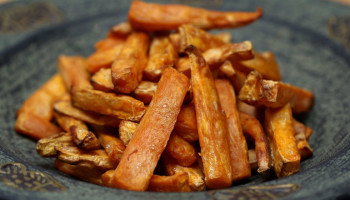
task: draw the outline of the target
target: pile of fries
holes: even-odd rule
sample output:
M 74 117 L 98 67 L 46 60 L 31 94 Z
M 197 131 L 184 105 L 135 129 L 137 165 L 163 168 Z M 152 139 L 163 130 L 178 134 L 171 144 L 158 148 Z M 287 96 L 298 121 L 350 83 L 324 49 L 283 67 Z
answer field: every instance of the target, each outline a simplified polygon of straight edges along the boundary
M 230 187 L 233 182 L 249 178 L 255 170 L 265 178 L 289 176 L 299 171 L 300 160 L 312 156 L 313 151 L 307 142 L 313 130 L 294 119 L 293 115 L 309 111 L 313 103 L 313 94 L 309 91 L 282 82 L 277 62 L 271 52 L 255 52 L 250 41 L 231 43 L 231 37 L 229 33 L 212 34 L 206 31 L 215 28 L 236 28 L 254 22 L 262 16 L 262 11 L 259 7 L 256 12 L 219 12 L 179 5 L 162 5 L 133 1 L 129 11 L 129 21 L 116 25 L 110 29 L 107 37 L 96 43 L 96 51 L 87 58 L 63 55 L 58 58 L 58 72 L 39 89 L 27 99 L 17 113 L 16 131 L 37 140 L 37 152 L 44 157 L 55 157 L 55 168 L 80 179 L 93 183 L 110 187 L 139 191 L 158 191 L 187 192 Z

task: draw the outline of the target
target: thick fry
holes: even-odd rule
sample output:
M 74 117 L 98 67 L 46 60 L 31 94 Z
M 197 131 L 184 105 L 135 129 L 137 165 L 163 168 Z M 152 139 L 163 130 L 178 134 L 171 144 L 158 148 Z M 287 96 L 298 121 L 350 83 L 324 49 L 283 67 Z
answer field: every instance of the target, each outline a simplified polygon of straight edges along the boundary
M 133 30 L 129 22 L 122 22 L 118 24 L 113 26 L 110 30 L 109 35 L 111 37 L 118 37 L 125 38 L 130 35 L 133 31 Z
M 84 88 L 91 88 L 91 85 L 89 81 L 90 77 L 90 75 L 87 71 L 87 64 L 85 58 L 84 58 L 80 56 L 70 56 L 61 55 L 58 59 L 58 69 L 63 79 L 67 89 L 70 90 L 72 86 Z
M 277 177 L 282 177 L 291 175 L 299 171 L 300 161 L 300 156 L 296 143 L 295 136 L 294 138 L 295 132 L 293 122 L 291 106 L 288 102 L 286 105 L 282 107 L 277 109 L 267 108 L 265 111 L 265 120 L 264 124 L 268 137 L 271 142 L 274 157 L 274 161 L 273 165 Z
M 174 129 L 174 132 L 180 136 L 184 139 L 189 142 L 193 142 L 198 141 L 199 137 L 198 136 L 197 124 L 196 119 L 196 113 L 193 105 L 189 104 L 182 107 L 177 119 Z
M 171 68 L 167 68 L 164 72 L 159 82 L 157 90 L 148 110 L 142 119 L 139 126 L 127 147 L 119 164 L 115 171 L 115 173 L 112 181 L 113 187 L 121 188 L 125 189 L 143 191 L 147 189 L 150 180 L 153 172 L 170 136 L 171 131 L 172 131 L 185 96 L 190 84 L 188 78 Z
M 264 131 L 263 128 L 258 120 L 254 117 L 246 113 L 240 111 L 239 115 L 242 126 L 243 132 L 248 134 L 254 139 L 255 143 L 255 151 L 259 167 L 257 171 L 265 177 L 268 177 L 270 172 L 271 165 L 272 163 L 270 155 L 268 142 Z
M 116 127 L 120 124 L 120 119 L 118 119 L 112 116 L 103 115 L 96 113 L 88 111 L 82 110 L 73 106 L 72 105 L 70 99 L 66 100 L 62 100 L 58 101 L 54 104 L 54 110 L 58 112 L 86 122 L 92 124 L 99 125 L 103 125 L 107 126 Z
M 147 65 L 143 71 L 143 75 L 147 80 L 154 81 L 158 81 L 160 78 L 164 70 L 168 67 L 173 67 L 175 64 L 178 57 L 178 55 L 174 48 L 172 44 L 169 40 L 168 37 L 155 37 L 152 41 L 150 47 L 149 55 L 149 59 Z
M 183 139 L 179 136 L 175 134 L 171 134 L 170 138 L 166 147 L 166 152 L 178 161 L 180 165 L 185 166 L 189 166 L 193 164 L 193 163 L 197 161 L 197 153 L 193 146 L 185 140 Z
M 111 70 L 112 68 L 112 81 L 114 85 L 114 90 L 119 93 L 129 93 L 133 92 L 138 85 L 142 78 L 142 72 L 145 67 L 147 63 L 147 56 L 146 54 L 148 49 L 149 43 L 149 37 L 147 34 L 140 32 L 137 32 L 130 34 L 125 43 L 119 55 L 116 60 L 113 64 Z
M 54 167 L 59 170 L 65 173 L 75 177 L 84 181 L 100 185 L 102 185 L 102 181 L 101 176 L 103 173 L 103 171 L 101 171 L 93 167 L 87 166 L 86 166 L 83 164 L 74 165 L 70 164 L 64 162 L 59 160 L 60 159 L 55 159 L 55 162 Z
M 110 68 L 113 63 L 119 55 L 121 51 L 124 46 L 124 42 L 116 43 L 114 46 L 110 47 L 109 48 L 105 47 L 102 49 L 100 49 L 92 54 L 87 58 L 87 69 L 90 71 L 88 72 L 94 73 L 98 71 L 103 68 Z
M 106 92 L 112 92 L 114 88 L 114 86 L 112 82 L 111 73 L 111 69 L 109 68 L 102 68 L 94 74 L 91 78 L 90 80 L 92 85 L 94 89 L 99 90 Z
M 137 124 L 137 123 L 125 120 L 124 120 L 120 122 L 119 127 L 119 136 L 125 146 L 127 146 L 134 134 L 139 124 Z
M 291 98 L 290 103 L 292 107 L 293 113 L 297 114 L 309 111 L 312 107 L 313 105 L 314 97 L 312 92 L 305 89 L 300 88 L 292 86 L 293 93 L 293 97 Z
M 221 106 L 224 111 L 226 115 L 227 124 L 228 128 L 227 136 L 230 149 L 231 162 L 232 172 L 232 181 L 237 181 L 243 179 L 249 178 L 251 175 L 251 171 L 249 162 L 248 157 L 248 150 L 247 143 L 244 136 L 240 120 L 239 113 L 236 106 L 236 99 L 235 94 L 233 88 L 228 80 L 222 79 L 216 79 L 215 84 L 219 97 Z
M 227 140 L 227 127 L 225 115 L 222 112 L 219 98 L 216 90 L 214 81 L 210 70 L 203 57 L 195 47 L 191 46 L 186 49 L 186 51 L 189 55 L 191 62 L 191 81 L 193 93 L 197 124 L 200 145 L 205 177 L 205 181 L 208 188 L 212 189 L 219 188 L 223 188 L 231 186 L 232 172 L 229 146 Z
M 148 81 L 141 81 L 140 83 L 135 90 L 134 89 L 133 95 L 135 98 L 145 103 L 145 104 L 149 104 L 151 101 L 153 97 L 155 92 L 157 89 L 157 83 L 152 82 Z
M 165 30 L 171 30 L 176 29 L 183 24 L 191 24 L 197 27 L 205 29 L 224 28 L 235 28 L 247 25 L 255 21 L 261 17 L 263 13 L 262 9 L 258 8 L 256 12 L 225 12 L 213 11 L 182 5 L 162 5 L 151 3 L 147 3 L 140 1 L 133 1 L 129 11 L 129 21 L 133 28 L 150 31 Z
M 177 173 L 173 175 L 169 176 L 152 175 L 147 191 L 165 192 L 190 192 L 191 190 L 188 180 L 189 178 L 187 173 L 183 172 L 184 173 Z
M 113 93 L 107 93 L 97 90 L 87 89 L 72 87 L 71 94 L 72 92 L 72 105 L 87 111 L 91 111 L 105 115 L 109 115 L 114 116 L 120 119 L 123 119 L 137 121 L 144 115 L 145 109 L 143 102 L 137 100 L 129 96 L 121 95 L 117 95 Z
M 37 142 L 36 147 L 37 152 L 40 156 L 47 157 L 53 157 L 57 155 L 57 148 L 61 147 L 70 146 L 75 146 L 73 142 L 73 137 L 70 133 L 62 132 L 46 138 L 43 138 L 41 139 Z
M 110 49 L 116 46 L 125 42 L 125 39 L 120 37 L 107 37 L 103 39 L 97 42 L 96 41 L 95 47 L 96 51 L 102 51 L 108 49 Z M 94 69 L 89 67 L 89 63 L 88 66 L 88 71 L 92 72 L 94 71 L 98 71 L 98 69 Z
M 260 119 L 260 114 L 259 110 L 256 106 L 250 105 L 242 101 L 238 100 L 237 103 L 237 107 L 240 112 L 243 112 L 248 114 L 256 118 L 256 119 Z
M 312 129 L 308 127 L 294 119 L 293 118 L 293 123 L 295 131 L 295 137 L 298 150 L 300 155 L 301 155 L 301 159 L 305 159 L 310 157 L 313 155 L 313 151 L 309 144 L 307 139 L 307 135 L 310 135 L 312 131 Z

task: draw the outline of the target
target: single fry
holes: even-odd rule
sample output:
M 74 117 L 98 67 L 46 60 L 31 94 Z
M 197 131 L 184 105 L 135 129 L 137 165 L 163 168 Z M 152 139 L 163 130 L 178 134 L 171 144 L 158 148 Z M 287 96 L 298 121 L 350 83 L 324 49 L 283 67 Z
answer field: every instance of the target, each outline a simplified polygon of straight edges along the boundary
M 113 26 L 110 30 L 109 33 L 109 37 L 118 37 L 125 38 L 130 35 L 133 31 L 133 30 L 129 22 L 122 22 L 118 24 Z
M 101 51 L 113 48 L 114 47 L 125 42 L 125 38 L 119 37 L 109 37 L 109 36 L 99 41 L 95 44 L 95 47 L 96 51 Z M 88 63 L 88 71 L 92 72 L 94 71 L 98 71 L 98 69 L 90 68 L 89 65 L 89 60 Z
M 245 81 L 243 86 L 242 87 L 239 92 L 238 99 L 249 104 L 253 105 L 258 104 L 259 99 L 262 98 L 263 94 L 263 90 L 261 85 L 262 77 L 260 73 L 256 71 L 251 71 L 253 72 L 250 72 Z
M 189 166 L 193 164 L 193 163 L 197 161 L 197 153 L 195 149 L 190 143 L 183 139 L 179 136 L 175 134 L 172 134 L 167 144 L 166 148 L 166 152 L 178 161 L 179 164 L 183 166 Z
M 105 115 L 115 116 L 116 118 L 137 121 L 144 115 L 145 109 L 143 102 L 137 100 L 129 96 L 121 95 L 117 95 L 113 93 L 106 93 L 101 91 L 89 89 L 79 88 L 73 87 L 71 91 L 72 95 L 72 105 L 81 109 Z
M 214 35 L 225 43 L 231 43 L 232 37 L 231 33 L 227 32 L 221 32 Z
M 248 157 L 248 150 L 247 143 L 243 134 L 242 125 L 241 125 L 239 113 L 236 106 L 236 99 L 235 94 L 233 88 L 228 80 L 222 79 L 216 79 L 215 84 L 219 97 L 221 106 L 224 111 L 226 115 L 226 119 L 228 128 L 227 134 L 231 159 L 232 175 L 232 181 L 237 181 L 243 179 L 249 178 L 251 175 L 251 171 L 249 162 Z
M 183 24 L 191 24 L 197 27 L 205 29 L 224 28 L 235 28 L 247 25 L 255 21 L 261 17 L 263 13 L 262 9 L 258 8 L 256 12 L 224 12 L 214 11 L 182 5 L 163 5 L 138 1 L 133 1 L 129 11 L 129 22 L 134 29 L 146 30 L 147 31 L 170 30 L 176 29 Z
M 312 129 L 308 127 L 294 119 L 293 118 L 293 123 L 295 131 L 295 137 L 298 150 L 301 156 L 301 159 L 305 159 L 310 157 L 313 155 L 313 151 L 308 142 L 307 135 L 311 135 Z
M 248 156 L 251 170 L 258 170 L 259 166 L 258 165 L 257 157 L 256 153 L 254 149 L 249 149 L 248 152 Z
M 114 90 L 119 93 L 129 93 L 133 92 L 138 85 L 142 78 L 142 72 L 145 67 L 147 63 L 147 56 L 146 54 L 148 49 L 149 43 L 149 37 L 147 34 L 140 32 L 136 32 L 129 35 L 119 55 L 113 64 L 111 69 L 112 81 L 114 85 Z
M 185 96 L 190 84 L 188 78 L 171 68 L 167 68 L 164 72 L 158 84 L 158 88 L 148 109 L 134 135 L 129 143 L 115 172 L 112 182 L 113 187 L 132 190 L 142 191 L 146 190 L 150 181 L 153 172 L 170 136 L 171 131 L 172 131 Z M 170 96 L 173 98 L 168 98 Z M 163 117 L 165 115 L 168 117 Z
M 120 42 L 109 48 L 106 48 L 100 49 L 92 54 L 87 58 L 87 67 L 88 71 L 92 73 L 96 73 L 98 71 L 103 68 L 110 68 L 113 63 L 119 55 L 121 51 L 124 46 L 124 42 Z
M 193 142 L 198 141 L 199 137 L 198 136 L 197 124 L 196 119 L 196 114 L 195 109 L 193 105 L 189 104 L 182 107 L 175 124 L 174 131 L 175 133 L 184 139 L 189 142 Z
M 191 46 L 186 49 L 186 51 L 189 55 L 191 62 L 191 80 L 196 116 L 198 132 L 205 177 L 205 181 L 208 188 L 212 189 L 229 187 L 232 183 L 232 172 L 229 145 L 227 141 L 227 124 L 225 116 L 222 112 L 220 101 L 216 90 L 214 81 L 210 70 L 203 57 L 195 47 Z
M 172 44 L 169 40 L 168 37 L 155 37 L 152 41 L 150 46 L 149 55 L 149 59 L 147 65 L 143 71 L 143 75 L 145 79 L 152 81 L 158 81 L 160 78 L 164 70 L 168 67 L 173 67 L 178 59 L 178 55 L 174 48 Z
M 255 142 L 255 151 L 258 163 L 258 172 L 264 176 L 264 177 L 268 177 L 269 175 L 272 162 L 270 155 L 269 149 L 269 145 L 264 131 L 263 128 L 258 120 L 254 117 L 246 113 L 240 111 L 239 115 L 242 126 L 243 132 L 250 135 L 254 140 Z
M 184 172 L 185 173 L 177 173 L 173 175 L 169 176 L 152 175 L 147 191 L 163 192 L 190 192 L 191 190 L 188 180 L 189 179 L 188 174 Z
M 291 106 L 288 102 L 286 105 L 282 107 L 277 109 L 267 108 L 265 111 L 265 127 L 268 137 L 271 142 L 274 158 L 273 164 L 275 172 L 278 177 L 282 177 L 291 175 L 299 171 L 300 161 L 300 155 L 296 143 L 295 136 L 295 132 L 293 122 Z
M 242 101 L 238 100 L 237 103 L 237 107 L 239 111 L 250 115 L 251 116 L 255 117 L 256 119 L 260 119 L 260 111 L 258 107 L 251 105 L 248 104 Z
M 290 103 L 292 107 L 293 113 L 297 114 L 306 112 L 310 110 L 312 108 L 314 100 L 314 96 L 312 92 L 308 90 L 292 86 L 293 94 L 294 94 L 290 101 Z
M 53 157 L 57 155 L 57 148 L 62 147 L 71 146 L 75 146 L 73 142 L 73 136 L 69 133 L 65 132 L 61 132 L 61 133 L 45 138 L 40 139 L 37 143 L 36 148 L 37 152 L 40 156 L 47 157 Z
M 136 130 L 139 124 L 137 124 L 137 123 L 125 120 L 124 120 L 120 122 L 119 127 L 119 136 L 125 146 L 127 146 L 128 145 Z
M 103 91 L 104 92 L 113 92 L 114 86 L 112 82 L 111 73 L 111 69 L 109 68 L 102 68 L 94 74 L 91 78 L 90 80 L 92 85 L 94 89 Z
M 153 97 L 155 92 L 157 89 L 157 83 L 152 82 L 148 81 L 141 81 L 140 83 L 135 90 L 134 89 L 133 95 L 135 98 L 145 103 L 145 104 L 149 104 L 151 101 Z

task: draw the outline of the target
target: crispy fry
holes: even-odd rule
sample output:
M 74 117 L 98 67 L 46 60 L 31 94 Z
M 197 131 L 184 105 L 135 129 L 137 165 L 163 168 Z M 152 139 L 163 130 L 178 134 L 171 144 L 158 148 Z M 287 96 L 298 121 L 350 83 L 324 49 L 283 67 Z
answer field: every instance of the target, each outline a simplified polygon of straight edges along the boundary
M 189 178 L 187 173 L 183 172 L 184 173 L 177 173 L 173 175 L 169 176 L 152 175 L 147 191 L 165 192 L 190 192 L 191 190 L 188 181 Z
M 147 65 L 143 71 L 143 76 L 144 74 L 145 79 L 152 81 L 158 81 L 160 78 L 164 70 L 168 67 L 173 67 L 175 64 L 178 57 L 177 53 L 174 48 L 172 44 L 169 40 L 168 37 L 155 37 L 152 41 L 150 47 L 149 55 L 149 59 Z
M 36 148 L 37 152 L 40 156 L 47 157 L 53 157 L 57 155 L 57 148 L 62 147 L 71 146 L 75 146 L 73 142 L 73 136 L 69 133 L 65 132 L 61 132 L 61 133 L 56 134 L 49 137 L 40 139 L 37 143 Z
M 238 100 L 237 103 L 237 107 L 240 112 L 243 112 L 248 114 L 256 118 L 257 119 L 259 119 L 260 115 L 259 109 L 255 106 L 250 105 L 242 101 Z
M 256 71 L 252 71 L 247 77 L 242 87 L 239 92 L 238 99 L 251 105 L 258 104 L 258 100 L 263 97 L 262 96 L 263 90 L 261 84 L 262 77 L 261 74 Z
M 125 146 L 127 146 L 134 134 L 139 124 L 137 124 L 137 123 L 125 120 L 124 120 L 120 122 L 119 127 L 119 136 Z
M 179 136 L 175 134 L 171 134 L 170 138 L 166 147 L 166 152 L 178 161 L 180 165 L 185 166 L 189 166 L 193 164 L 197 159 L 197 155 L 196 151 L 192 145 L 190 143 L 183 139 Z
M 141 81 L 139 85 L 137 87 L 133 93 L 133 96 L 137 99 L 145 103 L 145 104 L 149 104 L 151 101 L 153 97 L 155 92 L 157 89 L 157 83 L 152 82 L 148 81 Z
M 102 68 L 92 76 L 90 80 L 92 85 L 94 89 L 99 90 L 106 92 L 112 92 L 114 88 L 114 86 L 112 82 L 111 73 L 111 69 L 109 68 Z
M 247 25 L 255 21 L 261 17 L 263 13 L 262 9 L 258 8 L 256 12 L 224 12 L 214 11 L 182 5 L 163 5 L 151 3 L 147 3 L 140 1 L 133 1 L 129 11 L 129 21 L 132 27 L 136 29 L 151 31 L 164 30 L 171 30 L 176 29 L 183 24 L 191 24 L 200 28 L 206 29 L 223 28 L 235 28 Z
M 83 164 L 74 165 L 70 164 L 64 162 L 59 160 L 60 159 L 55 159 L 55 162 L 54 167 L 59 170 L 65 173 L 75 177 L 84 181 L 100 185 L 102 185 L 102 181 L 101 176 L 103 173 L 103 171 L 101 171 L 93 167 L 87 166 Z
M 125 39 L 120 37 L 107 37 L 99 41 L 95 44 L 95 47 L 96 51 L 101 51 L 113 48 L 114 47 L 125 42 Z M 88 65 L 88 71 L 92 72 L 93 71 L 98 71 L 97 69 L 89 68 L 89 63 Z
M 51 95 L 53 98 L 55 100 L 59 98 L 64 95 L 67 91 L 65 87 L 64 81 L 62 77 L 59 73 L 57 73 L 51 77 L 41 88 L 43 90 L 47 93 Z M 40 106 L 43 106 L 41 103 Z M 51 104 L 51 108 L 52 110 L 52 106 Z M 38 100 L 39 99 L 35 100 L 38 101 Z
M 231 186 L 232 172 L 230 154 L 227 138 L 227 127 L 225 115 L 222 112 L 220 102 L 210 70 L 204 59 L 196 48 L 191 46 L 186 49 L 186 51 L 189 55 L 191 62 L 191 81 L 193 92 L 194 102 L 196 114 L 198 132 L 205 177 L 205 181 L 208 188 L 212 189 L 219 188 L 223 188 Z
M 308 127 L 294 119 L 293 118 L 293 123 L 295 131 L 295 137 L 298 150 L 301 156 L 301 159 L 305 159 L 311 157 L 313 153 L 313 151 L 309 144 L 307 139 L 307 135 L 310 135 L 312 131 L 312 129 Z
M 182 57 L 181 59 L 180 57 L 176 65 L 175 64 L 175 68 L 178 69 L 176 70 L 184 74 L 188 77 L 190 78 L 191 76 L 191 66 L 190 61 L 188 57 Z
M 170 136 L 183 101 L 190 84 L 188 78 L 171 68 L 167 68 L 164 72 L 159 82 L 157 90 L 147 112 L 141 121 L 139 126 L 127 147 L 119 164 L 115 171 L 115 173 L 112 181 L 113 187 L 142 191 L 146 190 L 153 172 Z M 171 99 L 167 97 L 171 95 Z M 168 117 L 163 117 L 165 115 Z
M 63 79 L 67 89 L 70 90 L 72 86 L 84 88 L 91 88 L 91 85 L 89 81 L 90 77 L 90 75 L 87 71 L 87 64 L 85 58 L 78 56 L 70 56 L 61 55 L 58 59 L 58 68 L 61 75 Z
M 110 159 L 105 150 L 100 150 L 84 151 L 80 149 L 77 147 L 60 147 L 55 149 L 57 149 L 58 154 L 57 158 L 62 161 L 71 164 L 82 164 L 97 168 L 98 169 L 102 171 L 104 171 L 115 168 L 116 167 L 116 163 L 115 163 Z
M 119 55 L 121 51 L 124 46 L 124 42 L 120 42 L 109 48 L 106 48 L 100 49 L 92 54 L 87 58 L 87 70 L 88 68 L 89 72 L 94 73 L 98 71 L 103 68 L 110 68 L 113 63 Z
M 292 112 L 291 107 L 288 102 L 286 105 L 282 107 L 277 109 L 267 108 L 265 111 L 265 127 L 268 137 L 271 142 L 274 158 L 273 164 L 275 172 L 278 177 L 282 177 L 291 175 L 299 171 L 300 161 L 300 155 L 298 151 L 294 135 L 295 135 L 295 132 L 293 124 Z
M 259 166 L 258 165 L 257 157 L 256 153 L 254 149 L 250 149 L 249 148 L 248 153 L 249 162 L 251 170 L 258 170 Z
M 114 85 L 114 91 L 121 93 L 130 93 L 135 90 L 142 78 L 142 72 L 145 67 L 147 63 L 147 56 L 146 54 L 148 49 L 149 43 L 149 37 L 147 34 L 140 32 L 136 32 L 131 34 L 130 34 L 125 43 L 119 55 L 116 60 L 113 64 L 111 70 L 112 68 L 112 81 Z
M 100 91 L 96 90 L 79 88 L 73 87 L 71 91 L 72 95 L 72 105 L 85 110 L 90 111 L 96 112 L 101 114 L 114 116 L 120 119 L 132 120 L 137 121 L 144 115 L 145 109 L 143 102 L 137 100 L 129 96 L 121 95 L 117 95 L 113 93 L 107 93 Z
M 249 178 L 251 175 L 251 171 L 249 162 L 248 157 L 248 150 L 247 143 L 243 134 L 239 113 L 236 106 L 236 99 L 235 94 L 233 88 L 228 80 L 222 79 L 216 79 L 215 84 L 219 97 L 221 106 L 224 111 L 226 115 L 227 124 L 228 128 L 227 134 L 230 150 L 232 173 L 232 181 L 237 181 L 243 179 Z
M 293 113 L 297 114 L 309 111 L 312 107 L 313 105 L 314 97 L 312 92 L 305 89 L 300 88 L 292 86 L 293 94 L 294 94 L 290 101 L 290 103 L 292 107 Z
M 118 119 L 112 116 L 103 115 L 96 113 L 88 111 L 82 110 L 73 106 L 72 105 L 70 99 L 66 100 L 62 100 L 58 101 L 54 104 L 54 110 L 58 112 L 86 122 L 89 123 L 97 125 L 103 125 L 107 126 L 116 127 L 120 124 L 120 119 Z
M 246 113 L 240 111 L 239 115 L 242 126 L 243 132 L 248 134 L 254 139 L 255 143 L 255 151 L 258 163 L 258 172 L 264 176 L 264 177 L 268 177 L 270 172 L 271 165 L 272 163 L 270 155 L 268 142 L 265 134 L 263 128 L 258 120 L 254 117 Z
M 112 160 L 116 163 L 119 163 L 125 149 L 125 145 L 123 143 L 117 136 L 114 129 L 93 125 L 92 127 L 98 137 L 102 147 L 104 148 L 107 154 L 110 158 Z
M 236 71 L 233 67 L 231 62 L 229 60 L 225 60 L 220 66 L 218 69 L 218 77 L 221 78 L 227 78 L 232 84 L 236 78 Z
M 231 43 L 232 37 L 231 33 L 227 32 L 221 32 L 217 34 L 214 35 L 225 43 Z
M 198 141 L 199 137 L 198 136 L 197 124 L 196 119 L 196 115 L 195 110 L 193 105 L 189 104 L 182 107 L 177 119 L 176 124 L 175 122 L 174 132 L 180 136 L 184 139 L 189 142 L 193 142 Z
M 133 30 L 129 22 L 122 22 L 118 24 L 113 26 L 110 30 L 109 35 L 111 37 L 118 37 L 125 38 L 130 35 L 133 31 Z

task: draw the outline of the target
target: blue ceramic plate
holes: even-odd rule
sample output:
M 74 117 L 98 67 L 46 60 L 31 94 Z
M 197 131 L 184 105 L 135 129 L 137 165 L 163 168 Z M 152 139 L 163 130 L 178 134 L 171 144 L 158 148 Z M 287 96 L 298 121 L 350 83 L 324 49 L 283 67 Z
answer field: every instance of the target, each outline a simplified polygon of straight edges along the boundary
M 84 0 L 68 1 L 70 0 L 32 1 L 13 1 L 0 6 L 0 158 L 0 199 L 74 199 L 78 200 L 99 199 L 226 199 L 272 199 L 276 198 L 289 199 L 315 198 L 320 199 L 350 199 L 350 116 L 349 111 L 350 93 L 350 53 L 345 47 L 345 43 L 349 43 L 349 25 L 350 9 L 342 5 L 326 1 L 250 1 L 243 2 L 199 0 L 185 1 L 167 1 L 171 3 L 182 3 L 219 10 L 234 10 L 253 11 L 260 5 L 265 11 L 263 18 L 250 26 L 230 31 L 235 41 L 251 40 L 256 50 L 261 51 L 270 50 L 274 52 L 280 65 L 284 81 L 313 91 L 315 95 L 315 104 L 310 113 L 297 117 L 314 130 L 310 143 L 314 150 L 314 156 L 310 159 L 303 161 L 299 173 L 292 176 L 275 180 L 264 180 L 258 175 L 254 175 L 248 181 L 235 185 L 228 189 L 191 193 L 167 193 L 137 192 L 106 188 L 77 180 L 54 169 L 52 159 L 45 159 L 37 155 L 34 141 L 18 134 L 13 129 L 15 122 L 15 113 L 26 98 L 56 72 L 56 62 L 58 55 L 62 54 L 87 56 L 93 52 L 93 44 L 99 39 L 104 37 L 111 26 L 125 20 L 130 2 L 107 0 L 102 1 Z

